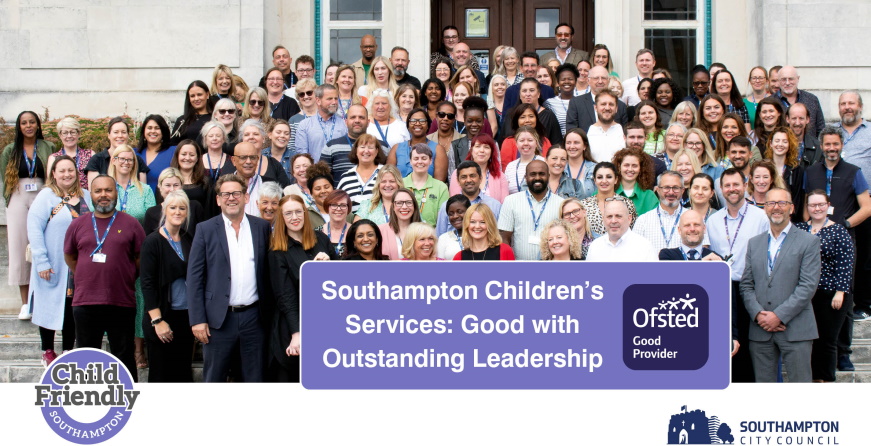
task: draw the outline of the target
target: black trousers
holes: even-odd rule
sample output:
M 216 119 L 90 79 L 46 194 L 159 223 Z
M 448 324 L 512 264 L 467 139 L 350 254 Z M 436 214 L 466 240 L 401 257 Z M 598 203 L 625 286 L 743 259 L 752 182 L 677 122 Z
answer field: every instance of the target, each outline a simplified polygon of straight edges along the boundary
M 243 312 L 233 312 L 229 310 L 220 328 L 210 328 L 210 334 L 209 343 L 203 346 L 204 366 L 204 382 L 226 382 L 231 368 L 236 363 L 239 367 L 238 374 L 234 372 L 234 376 L 238 376 L 242 382 L 263 382 L 266 359 L 266 336 L 260 321 L 259 308 L 255 306 Z M 240 362 L 234 362 L 234 358 L 238 358 Z
M 107 333 L 110 352 L 126 366 L 134 380 L 138 382 L 137 370 L 134 357 L 134 328 L 136 308 L 132 308 L 107 305 L 86 305 L 72 307 L 76 326 L 76 339 L 78 347 L 102 348 L 103 334 Z
M 161 314 L 172 331 L 173 340 L 168 343 L 161 342 L 150 325 L 143 323 L 149 362 L 148 382 L 192 382 L 192 359 L 194 339 L 190 326 L 187 310 L 171 310 Z
M 731 358 L 732 368 L 732 382 L 755 382 L 755 375 L 752 361 L 750 353 L 749 330 L 750 323 L 752 323 L 750 316 L 744 304 L 740 289 L 740 281 L 732 281 L 732 313 L 735 321 L 733 325 L 737 332 L 733 333 L 733 337 L 737 339 L 740 345 L 738 353 Z
M 835 381 L 835 372 L 837 361 L 837 342 L 838 336 L 847 317 L 847 313 L 851 311 L 852 305 L 849 292 L 845 294 L 844 301 L 840 309 L 836 310 L 832 308 L 831 303 L 836 291 L 818 289 L 812 299 L 812 304 L 817 325 L 819 336 L 813 343 L 811 359 L 812 375 L 814 380 Z
M 72 298 L 65 298 L 64 316 L 62 328 L 62 347 L 63 351 L 68 351 L 73 349 L 75 345 L 76 335 L 76 327 L 72 310 Z M 39 331 L 41 342 L 41 348 L 43 351 L 48 350 L 53 350 L 55 341 L 55 330 L 48 329 L 40 326 Z
M 854 287 L 854 297 L 856 310 L 871 312 L 871 245 L 871 220 L 867 220 L 855 228 L 855 245 L 856 253 Z

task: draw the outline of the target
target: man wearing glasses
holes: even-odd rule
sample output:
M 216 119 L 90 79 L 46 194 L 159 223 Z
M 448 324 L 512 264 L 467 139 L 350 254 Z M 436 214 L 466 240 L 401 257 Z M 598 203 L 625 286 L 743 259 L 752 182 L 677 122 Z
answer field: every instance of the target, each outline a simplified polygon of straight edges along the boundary
M 811 382 L 811 355 L 812 341 L 818 337 L 817 327 L 811 303 L 819 282 L 821 268 L 820 239 L 816 236 L 796 228 L 790 223 L 790 215 L 793 210 L 792 198 L 787 190 L 773 187 L 766 195 L 765 212 L 770 223 L 769 230 L 750 239 L 747 247 L 746 262 L 740 285 L 745 307 L 752 321 L 749 328 L 749 349 L 757 382 L 776 382 L 778 374 L 778 361 L 781 357 L 790 382 Z
M 311 56 L 303 55 L 298 57 L 295 64 L 296 74 L 298 78 L 297 82 L 300 80 L 309 78 L 314 80 L 314 60 Z M 290 85 L 285 83 L 285 95 L 295 99 L 296 97 L 295 89 L 297 84 Z
M 367 34 L 361 38 L 360 45 L 361 54 L 362 58 L 351 64 L 354 68 L 357 88 L 366 84 L 368 73 L 371 67 L 372 62 L 376 54 L 378 47 L 375 37 Z
M 446 25 L 442 31 L 442 44 L 437 52 L 431 53 L 430 62 L 430 71 L 432 71 L 439 60 L 444 59 L 450 59 L 456 45 L 460 42 L 458 29 L 452 25 Z M 470 55 L 469 64 L 475 70 L 480 70 L 479 63 L 477 59 L 474 55 Z
M 804 104 L 810 117 L 810 125 L 807 129 L 814 134 L 818 134 L 825 128 L 825 120 L 819 100 L 815 95 L 807 91 L 798 88 L 800 78 L 795 67 L 791 66 L 785 66 L 778 72 L 779 82 L 779 90 L 775 95 L 779 100 L 787 111 L 792 104 L 799 103 Z
M 270 226 L 265 220 L 246 214 L 245 207 L 249 200 L 247 180 L 240 175 L 228 174 L 218 179 L 216 184 L 217 202 L 221 209 L 221 214 L 199 225 L 191 250 L 188 266 L 187 297 L 190 322 L 194 336 L 203 344 L 204 382 L 226 382 L 231 363 L 239 365 L 238 375 L 243 382 L 263 382 L 267 353 L 267 330 L 272 321 L 274 302 L 269 285 L 266 259 L 270 235 Z M 250 144 L 243 143 L 236 147 L 238 156 L 239 146 L 249 145 L 253 155 L 259 156 Z
M 588 60 L 588 52 L 578 49 L 572 47 L 572 40 L 575 32 L 573 26 L 567 23 L 559 23 L 555 28 L 556 48 L 552 51 L 545 54 L 541 57 L 541 64 L 546 66 L 548 61 L 555 58 L 559 61 L 561 65 L 567 63 L 575 66 L 583 60 Z

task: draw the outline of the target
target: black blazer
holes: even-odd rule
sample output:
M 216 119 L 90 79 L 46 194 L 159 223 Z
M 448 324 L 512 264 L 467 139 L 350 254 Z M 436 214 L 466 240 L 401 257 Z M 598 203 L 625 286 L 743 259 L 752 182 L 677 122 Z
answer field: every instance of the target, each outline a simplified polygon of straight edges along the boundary
M 680 248 L 664 248 L 659 253 L 659 260 L 678 261 L 685 260 L 683 255 L 680 250 Z M 715 252 L 707 248 L 702 247 L 701 259 L 712 253 L 716 254 Z
M 145 304 L 142 322 L 145 335 L 154 341 L 158 341 L 155 332 L 151 327 L 151 319 L 147 311 L 158 308 L 164 316 L 171 310 L 171 284 L 178 279 L 185 279 L 187 270 L 187 262 L 180 259 L 168 241 L 158 232 L 154 231 L 145 238 L 140 251 L 140 281 Z M 182 231 L 180 235 L 183 255 L 185 259 L 189 259 L 193 236 Z
M 328 254 L 332 260 L 338 260 L 331 246 L 329 237 L 320 231 L 314 231 L 317 238 L 315 246 L 308 250 L 304 250 L 301 244 L 293 239 L 288 239 L 288 251 L 269 251 L 269 274 L 272 287 L 275 291 L 276 309 L 272 323 L 270 339 L 270 349 L 275 360 L 286 368 L 290 368 L 290 360 L 286 353 L 292 334 L 300 331 L 299 317 L 300 299 L 300 269 L 303 263 L 313 259 L 319 253 L 323 252 Z
M 805 167 L 816 163 L 824 158 L 824 153 L 820 146 L 820 141 L 806 129 L 803 141 L 804 143 L 804 151 L 800 161 L 802 166 Z
M 596 119 L 595 104 L 591 93 L 587 93 L 582 95 L 574 97 L 569 101 L 566 118 L 566 127 L 567 131 L 575 128 L 580 128 L 586 132 L 589 130 L 590 126 L 596 123 Z M 614 122 L 618 123 L 624 126 L 628 123 L 628 117 L 625 103 L 619 100 L 617 102 L 617 112 L 614 117 Z
M 282 189 L 290 185 L 291 185 L 290 179 L 281 164 L 271 156 L 267 156 L 267 168 L 263 175 L 261 175 L 261 179 L 264 183 L 270 181 L 277 182 Z M 222 168 L 220 175 L 230 174 L 236 172 L 236 167 L 230 162 L 226 162 Z
M 210 327 L 220 329 L 228 311 L 231 275 L 229 253 L 223 216 L 219 215 L 198 225 L 188 261 L 187 286 L 187 294 L 189 317 L 191 326 L 206 322 Z M 262 219 L 247 214 L 243 217 L 249 221 L 255 257 L 255 272 L 257 279 L 260 318 L 265 330 L 271 322 L 274 309 L 274 302 L 268 277 L 267 255 L 271 231 L 269 223 Z

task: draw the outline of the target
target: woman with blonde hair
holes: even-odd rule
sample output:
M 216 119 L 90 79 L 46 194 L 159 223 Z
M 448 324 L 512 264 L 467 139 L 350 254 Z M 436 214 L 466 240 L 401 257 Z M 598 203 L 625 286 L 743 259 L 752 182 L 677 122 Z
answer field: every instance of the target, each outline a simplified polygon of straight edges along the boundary
M 761 209 L 765 209 L 765 197 L 768 191 L 774 188 L 786 189 L 785 184 L 773 162 L 764 158 L 751 164 L 749 178 L 747 182 L 747 202 Z
M 691 101 L 681 101 L 675 108 L 667 127 L 675 123 L 679 123 L 688 129 L 694 127 L 696 122 L 697 110 L 696 106 Z
M 237 138 L 237 127 L 238 123 L 237 116 L 237 112 L 234 100 L 227 98 L 221 98 L 216 101 L 212 116 L 212 121 L 217 122 L 223 125 L 225 132 L 228 136 L 228 140 L 233 140 Z
M 383 56 L 375 56 L 372 61 L 370 69 L 367 76 L 367 81 L 365 85 L 361 85 L 356 93 L 362 97 L 367 98 L 371 98 L 374 91 L 380 89 L 388 91 L 391 98 L 398 88 L 393 71 L 393 66 L 389 59 Z
M 582 260 L 582 255 L 581 240 L 578 233 L 570 223 L 562 219 L 558 219 L 548 222 L 541 231 L 539 246 L 542 260 L 568 261 L 573 260 Z
M 403 240 L 401 254 L 404 260 L 445 260 L 437 256 L 437 238 L 435 230 L 431 225 L 421 222 L 416 222 L 409 225 Z
M 495 74 L 499 74 L 505 76 L 509 87 L 520 83 L 524 77 L 520 69 L 520 64 L 521 62 L 518 51 L 513 47 L 509 46 L 502 49 L 502 55 L 501 66 L 496 68 Z
M 266 90 L 258 86 L 249 90 L 246 95 L 246 99 L 239 121 L 243 122 L 249 119 L 255 119 L 259 120 L 266 126 L 270 125 L 272 118 L 267 110 L 268 96 Z
M 340 118 L 345 119 L 347 112 L 351 105 L 360 104 L 365 104 L 358 93 L 356 88 L 356 73 L 354 67 L 350 65 L 342 65 L 337 70 L 334 84 L 338 91 L 338 108 L 337 113 Z
M 481 202 L 468 207 L 463 217 L 461 243 L 463 250 L 454 255 L 453 260 L 516 260 L 511 247 L 503 242 L 499 232 L 496 218 L 489 206 Z
M 581 241 L 581 260 L 585 259 L 589 246 L 597 235 L 593 234 L 587 219 L 586 209 L 580 199 L 571 197 L 564 200 L 561 204 L 561 214 L 560 218 L 568 222 L 576 231 Z
M 387 164 L 382 167 L 377 175 L 371 198 L 365 199 L 361 201 L 355 214 L 355 221 L 366 219 L 370 220 L 376 224 L 383 224 L 388 222 L 393 205 L 393 198 L 396 192 L 402 185 L 403 178 L 398 168 L 393 165 Z
M 241 76 L 237 75 L 233 75 L 233 92 L 230 97 L 235 101 L 237 109 L 241 112 L 245 104 L 248 91 L 249 91 L 249 86 Z
M 717 182 L 724 169 L 721 165 L 714 152 L 709 141 L 704 132 L 697 128 L 692 128 L 687 130 L 683 140 L 683 147 L 690 149 L 696 154 L 701 167 L 701 171 L 709 175 Z
M 234 76 L 231 69 L 226 65 L 220 64 L 215 67 L 213 72 L 209 92 L 211 96 L 210 99 L 213 103 L 217 103 L 221 99 L 226 98 L 231 99 L 234 92 L 233 77 Z

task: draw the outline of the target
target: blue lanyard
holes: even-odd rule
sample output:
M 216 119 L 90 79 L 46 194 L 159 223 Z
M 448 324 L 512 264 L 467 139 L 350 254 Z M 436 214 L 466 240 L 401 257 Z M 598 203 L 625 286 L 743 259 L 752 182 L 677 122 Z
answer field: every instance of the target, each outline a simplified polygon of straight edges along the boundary
M 667 153 L 665 153 L 663 159 L 663 160 L 666 165 L 666 170 L 671 170 L 671 166 L 673 162 L 674 161 L 670 159 Z
M 769 232 L 768 239 L 769 248 L 767 251 L 768 259 L 768 269 L 769 275 L 772 273 L 774 265 L 776 264 L 776 261 L 786 237 L 784 235 L 784 238 L 779 245 L 772 259 L 770 250 L 771 240 L 771 235 Z
M 830 196 L 831 196 L 831 185 L 833 177 L 833 169 L 826 169 L 826 194 Z
M 96 253 L 101 252 L 103 245 L 109 234 L 110 229 L 115 220 L 117 215 L 117 211 L 112 213 L 113 214 L 110 220 L 102 238 L 99 237 L 98 232 L 96 221 L 95 214 L 92 213 L 92 221 L 95 238 L 97 242 L 97 246 L 90 255 L 92 258 Z
M 666 235 L 663 222 L 661 218 L 661 212 L 660 210 L 661 206 L 657 206 L 657 215 L 659 222 L 661 231 L 667 248 L 673 238 L 673 236 L 683 209 L 683 208 L 679 206 L 675 220 L 671 229 L 669 236 Z
M 23 156 L 25 160 L 28 170 L 28 175 L 30 179 L 34 178 L 37 161 L 36 162 L 37 156 L 37 146 L 34 144 L 33 159 L 28 158 L 26 151 L 27 150 L 23 150 Z M 76 167 L 78 168 L 78 164 Z
M 383 200 L 381 204 L 382 205 L 382 209 L 386 223 L 389 223 L 389 216 L 384 205 Z
M 132 185 L 132 180 L 128 180 L 128 185 L 124 188 L 120 197 L 121 211 L 126 213 L 126 209 L 128 200 L 129 190 Z M 120 188 L 120 185 L 117 186 Z
M 465 123 L 462 129 L 459 129 L 458 125 L 459 125 L 457 121 L 455 121 L 455 129 L 458 133 L 462 133 L 465 131 L 466 127 Z
M 306 205 L 309 207 L 315 204 L 315 201 L 312 196 L 308 193 L 307 193 L 300 188 L 301 194 L 302 192 L 304 199 L 305 197 Z
M 686 253 L 684 252 L 683 247 L 679 247 L 678 249 L 679 249 L 684 260 L 699 260 L 701 259 L 694 259 L 696 258 L 690 259 L 689 259 Z M 698 255 L 701 256 L 701 251 L 694 249 L 693 249 L 689 251 L 696 251 L 697 256 Z
M 259 161 L 257 171 L 256 171 L 254 176 L 250 182 L 248 189 L 248 192 L 249 196 L 252 194 L 257 184 L 260 179 L 260 171 L 262 167 L 262 159 L 263 161 L 262 155 Z
M 332 123 L 330 129 L 329 135 L 327 134 L 326 129 L 324 124 L 324 120 L 321 119 L 319 114 L 315 113 L 318 123 L 321 128 L 322 132 L 324 136 L 324 144 L 325 144 L 333 139 L 333 134 L 336 123 L 336 117 L 334 113 L 329 120 L 333 122 Z
M 743 207 L 744 212 L 741 216 L 741 218 L 735 232 L 735 239 L 733 240 L 730 238 L 728 224 L 728 211 L 724 216 L 725 234 L 726 232 L 727 241 L 729 245 L 729 254 L 733 254 L 733 248 L 736 240 L 737 240 L 740 229 L 748 210 L 748 205 L 746 202 Z
M 342 229 L 339 242 L 338 242 L 335 250 L 336 254 L 340 256 L 342 252 L 344 244 L 342 242 L 345 237 L 345 232 L 348 226 L 347 222 L 343 225 Z M 330 226 L 330 222 L 327 222 L 327 232 L 329 237 L 332 238 Z
M 386 127 L 386 131 L 382 131 L 382 129 L 380 125 L 377 120 L 378 119 L 373 119 L 374 122 L 377 130 L 382 138 L 382 141 L 386 143 L 387 141 L 387 135 L 389 132 L 389 117 L 388 119 L 388 123 Z
M 519 161 L 519 156 L 518 158 L 517 168 L 515 171 L 515 182 L 517 186 L 517 192 L 521 191 L 521 185 L 519 177 L 519 172 L 521 165 L 521 161 Z M 525 175 L 524 177 L 524 182 L 525 180 Z M 528 162 L 527 165 L 529 164 Z
M 461 251 L 464 249 L 461 239 L 461 236 L 459 230 L 455 229 L 454 228 L 455 237 L 456 235 L 457 242 L 459 246 Z
M 482 190 L 481 188 L 481 192 L 490 195 L 488 194 L 489 186 L 490 172 L 488 168 L 486 175 L 485 185 L 484 186 Z
M 538 227 L 542 216 L 545 211 L 547 203 L 552 193 L 548 190 L 545 199 L 542 203 L 541 210 L 537 218 L 535 214 L 530 192 L 527 189 L 526 195 L 532 216 L 534 227 L 533 232 L 537 232 Z
M 807 231 L 809 233 L 813 233 L 811 232 L 812 228 L 811 222 L 810 219 L 807 223 L 808 226 Z M 829 221 L 828 217 L 826 217 L 826 218 L 822 226 L 821 225 L 820 231 L 827 225 Z M 815 235 L 819 236 L 819 232 Z
M 215 169 L 212 168 L 212 164 L 208 153 L 206 153 L 206 157 L 209 167 L 209 174 L 215 184 L 219 176 L 221 166 L 224 160 L 225 154 L 222 153 L 218 164 Z
M 566 166 L 566 170 L 570 177 L 571 177 L 579 181 L 582 181 L 580 177 L 582 177 L 581 176 L 583 172 L 584 164 L 583 162 L 579 169 L 577 174 L 573 176 L 571 172 L 571 169 L 569 164 L 567 162 Z
M 175 252 L 182 261 L 185 261 L 184 256 L 182 250 L 181 242 L 175 242 L 168 231 L 164 226 L 163 230 L 170 244 Z
M 280 105 L 284 98 L 285 97 L 283 93 L 282 96 L 278 103 L 276 103 L 273 107 L 270 103 L 271 112 L 270 113 L 270 117 L 273 117 L 274 112 L 275 112 Z

